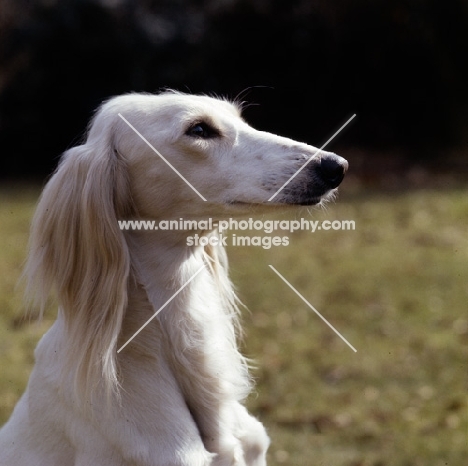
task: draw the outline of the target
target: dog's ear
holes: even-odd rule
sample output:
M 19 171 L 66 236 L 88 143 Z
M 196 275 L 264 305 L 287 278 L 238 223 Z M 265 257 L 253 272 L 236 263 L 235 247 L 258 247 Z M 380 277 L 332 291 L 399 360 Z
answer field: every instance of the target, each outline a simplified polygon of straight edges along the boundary
M 118 220 L 129 216 L 132 210 L 125 163 L 112 144 L 112 136 L 109 130 L 104 130 L 101 136 L 69 150 L 65 153 L 57 170 L 44 189 L 33 220 L 28 261 L 26 266 L 27 294 L 43 308 L 52 291 L 56 296 L 67 327 L 67 347 L 69 351 L 65 372 L 74 372 L 77 394 L 87 396 L 97 384 L 103 384 L 108 393 L 117 393 L 118 384 L 116 361 L 116 346 L 127 303 L 127 285 L 130 269 L 130 256 L 123 232 L 119 228 Z
M 210 234 L 218 239 L 217 245 L 208 244 L 204 249 L 205 262 L 211 272 L 212 276 L 220 295 L 221 302 L 225 312 L 233 318 L 233 322 L 237 331 L 241 334 L 241 328 L 237 318 L 240 314 L 239 306 L 244 306 L 237 296 L 228 274 L 228 259 L 225 248 L 220 243 L 221 235 L 217 229 Z

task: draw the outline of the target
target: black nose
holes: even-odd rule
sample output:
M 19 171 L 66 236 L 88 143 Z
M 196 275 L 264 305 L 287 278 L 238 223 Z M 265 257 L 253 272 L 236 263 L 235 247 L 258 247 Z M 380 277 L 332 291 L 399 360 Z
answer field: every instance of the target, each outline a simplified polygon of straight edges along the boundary
M 320 164 L 317 169 L 323 180 L 325 182 L 330 186 L 330 189 L 336 188 L 341 183 L 348 168 L 348 162 L 341 157 L 334 155 L 325 155 L 321 157 Z

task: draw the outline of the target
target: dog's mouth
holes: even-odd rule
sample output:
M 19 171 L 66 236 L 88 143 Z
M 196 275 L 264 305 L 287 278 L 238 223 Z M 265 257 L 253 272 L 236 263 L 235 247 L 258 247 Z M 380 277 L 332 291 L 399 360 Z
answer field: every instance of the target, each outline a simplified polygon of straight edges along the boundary
M 311 189 L 307 189 L 301 190 L 299 189 L 290 191 L 285 194 L 285 198 L 282 200 L 282 204 L 302 206 L 311 206 L 319 204 L 323 202 L 329 201 L 334 199 L 338 190 L 336 187 L 331 188 L 327 185 L 328 186 L 322 186 Z
M 324 199 L 321 197 L 315 197 L 317 198 L 313 198 L 305 200 L 301 200 L 290 205 L 305 206 L 313 206 L 319 204 Z
M 247 207 L 255 208 L 256 207 L 272 207 L 305 206 L 313 206 L 319 204 L 325 200 L 327 200 L 331 197 L 333 197 L 333 193 L 337 190 L 333 190 L 328 192 L 323 195 L 319 195 L 311 197 L 310 196 L 302 198 L 298 197 L 299 198 L 288 198 L 280 200 L 275 200 L 260 202 L 252 201 L 254 202 L 236 200 L 226 203 L 232 206 Z
M 333 200 L 336 194 L 337 189 L 332 189 L 326 190 L 320 193 L 314 192 L 307 192 L 301 195 L 300 194 L 296 195 L 288 196 L 285 199 L 278 203 L 278 205 L 287 206 L 314 206 L 330 200 Z

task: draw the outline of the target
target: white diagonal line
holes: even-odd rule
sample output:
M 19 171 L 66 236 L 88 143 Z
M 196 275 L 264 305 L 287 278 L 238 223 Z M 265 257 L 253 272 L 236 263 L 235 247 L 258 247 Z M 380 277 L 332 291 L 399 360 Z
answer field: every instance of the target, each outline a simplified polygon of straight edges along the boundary
M 321 152 L 328 143 L 336 137 L 356 116 L 355 114 L 348 119 L 346 123 L 345 123 L 330 137 L 314 155 L 309 158 L 299 170 L 295 173 L 278 189 L 276 193 L 271 196 L 268 200 L 269 203 L 274 197 L 276 197 L 279 192 L 294 178 L 307 166 L 309 162 Z
M 205 266 L 203 265 L 181 288 L 177 291 L 155 312 L 153 316 L 149 318 L 133 336 L 123 345 L 118 349 L 117 353 L 119 353 L 149 324 L 167 305 L 186 287 L 204 268 Z
M 338 332 L 320 313 L 290 284 L 272 265 L 268 265 L 289 287 L 308 305 L 326 324 L 345 342 L 354 352 L 357 352 L 357 350 Z
M 132 124 L 128 122 L 128 120 L 120 113 L 118 113 L 119 117 L 143 140 L 170 168 L 200 197 L 203 201 L 207 201 L 207 200 L 175 167 L 155 148 Z

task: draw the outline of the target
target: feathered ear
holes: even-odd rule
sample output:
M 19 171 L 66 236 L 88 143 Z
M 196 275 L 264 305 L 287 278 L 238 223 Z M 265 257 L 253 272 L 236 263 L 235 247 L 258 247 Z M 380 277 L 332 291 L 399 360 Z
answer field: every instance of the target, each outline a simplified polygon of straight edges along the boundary
M 240 337 L 242 334 L 242 329 L 238 320 L 240 313 L 239 308 L 244 306 L 238 297 L 228 275 L 228 258 L 224 247 L 218 241 L 216 245 L 207 244 L 204 248 L 205 261 L 211 272 L 214 280 L 219 291 L 221 300 L 225 311 L 232 317 L 234 325 Z M 218 230 L 214 230 L 211 234 L 219 238 L 220 234 Z
M 130 256 L 124 236 L 119 228 L 118 219 L 128 217 L 132 211 L 125 163 L 109 141 L 93 142 L 73 148 L 66 152 L 56 172 L 45 187 L 33 220 L 30 244 L 30 250 L 25 272 L 29 297 L 43 308 L 51 292 L 55 292 L 60 306 L 59 312 L 64 316 L 68 333 L 66 337 L 68 351 L 65 368 L 68 377 L 74 373 L 76 394 L 87 397 L 98 384 L 104 386 L 108 394 L 117 393 L 118 385 L 116 358 L 116 346 L 127 303 L 127 285 L 130 268 Z

